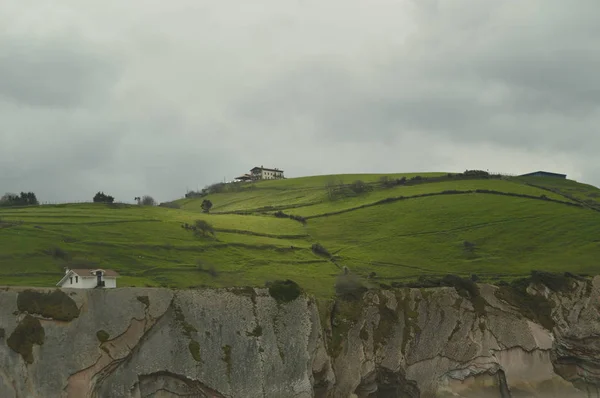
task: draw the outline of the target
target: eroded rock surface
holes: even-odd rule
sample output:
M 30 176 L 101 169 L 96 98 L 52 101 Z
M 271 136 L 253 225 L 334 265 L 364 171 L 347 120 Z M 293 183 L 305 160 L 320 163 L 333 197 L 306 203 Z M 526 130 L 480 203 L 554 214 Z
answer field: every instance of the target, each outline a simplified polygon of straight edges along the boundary
M 0 397 L 249 397 L 354 397 L 358 398 L 439 397 L 600 397 L 600 276 L 592 280 L 573 279 L 557 288 L 534 282 L 520 292 L 481 284 L 475 297 L 452 287 L 368 291 L 360 300 L 329 303 L 304 296 L 285 304 L 272 299 L 267 289 L 227 289 L 181 290 L 140 288 L 68 290 L 52 294 L 54 306 L 46 308 L 38 297 L 49 297 L 53 289 L 36 289 L 36 294 L 12 287 L 0 291 Z M 32 319 L 44 329 L 31 338 L 19 326 Z

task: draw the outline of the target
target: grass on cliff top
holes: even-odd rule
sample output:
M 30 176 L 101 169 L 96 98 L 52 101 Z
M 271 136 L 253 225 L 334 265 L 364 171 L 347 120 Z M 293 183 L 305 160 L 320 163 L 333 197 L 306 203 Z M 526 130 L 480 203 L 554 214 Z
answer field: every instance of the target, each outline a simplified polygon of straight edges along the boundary
M 335 278 L 343 265 L 364 277 L 374 272 L 376 282 L 388 283 L 424 275 L 477 274 L 486 278 L 510 278 L 527 274 L 533 269 L 577 273 L 598 273 L 600 253 L 600 213 L 592 208 L 571 206 L 557 201 L 580 204 L 580 197 L 589 198 L 600 192 L 597 188 L 567 180 L 542 179 L 537 181 L 517 179 L 443 179 L 387 188 L 377 183 L 382 175 L 344 175 L 311 177 L 246 184 L 241 191 L 207 196 L 214 204 L 211 215 L 200 213 L 201 198 L 179 200 L 180 209 L 123 205 L 79 204 L 0 209 L 0 285 L 52 286 L 61 278 L 64 266 L 115 268 L 122 276 L 118 286 L 161 286 L 176 287 L 262 285 L 276 279 L 293 279 L 309 292 L 323 297 L 332 294 Z M 330 181 L 349 183 L 359 179 L 371 185 L 370 192 L 345 195 L 332 201 L 325 186 Z M 215 236 L 198 237 L 181 226 L 199 219 L 207 221 L 216 229 Z M 308 217 L 306 224 L 272 215 L 276 208 L 286 213 Z M 328 257 L 312 253 L 311 246 L 318 242 L 334 255 L 335 264 Z M 474 191 L 478 189 L 497 193 L 440 194 L 446 191 Z M 399 197 L 408 199 L 379 203 L 386 199 Z M 440 177 L 445 173 L 430 173 L 421 176 Z M 252 212 L 251 216 L 231 213 L 236 211 Z M 414 197 L 431 193 L 438 196 Z M 397 174 L 391 178 L 415 175 Z

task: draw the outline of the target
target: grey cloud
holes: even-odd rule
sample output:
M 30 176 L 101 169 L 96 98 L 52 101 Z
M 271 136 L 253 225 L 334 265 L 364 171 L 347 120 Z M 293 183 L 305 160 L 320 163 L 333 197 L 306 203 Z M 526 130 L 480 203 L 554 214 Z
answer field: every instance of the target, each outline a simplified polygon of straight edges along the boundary
M 115 65 L 111 65 L 101 54 L 90 51 L 88 43 L 83 42 L 74 37 L 46 37 L 42 38 L 20 35 L 7 35 L 0 38 L 0 97 L 26 105 L 56 107 L 70 107 L 81 106 L 90 100 L 105 100 L 108 92 L 117 79 Z
M 600 143 L 600 84 L 596 76 L 600 63 L 600 49 L 595 39 L 600 36 L 600 4 L 595 0 L 580 0 L 576 5 L 557 0 L 536 0 L 525 2 L 499 2 L 472 0 L 408 0 L 397 2 L 374 0 L 370 3 L 308 0 L 294 4 L 272 0 L 264 0 L 260 7 L 232 2 L 119 2 L 111 0 L 98 7 L 72 0 L 62 0 L 30 30 L 21 3 L 0 4 L 0 25 L 8 28 L 0 40 L 0 191 L 35 190 L 43 200 L 89 200 L 92 193 L 102 189 L 125 201 L 146 193 L 161 201 L 174 199 L 190 189 L 237 175 L 258 163 L 283 168 L 288 176 L 335 173 L 462 170 L 471 166 L 515 173 L 548 167 L 600 185 L 600 171 L 595 160 Z
M 272 118 L 276 108 L 278 118 L 305 115 L 320 129 L 320 134 L 332 140 L 370 141 L 375 137 L 389 137 L 412 131 L 442 135 L 455 140 L 470 142 L 495 142 L 514 146 L 545 147 L 557 150 L 590 151 L 590 142 L 600 146 L 600 137 L 594 128 L 600 121 L 600 83 L 596 77 L 600 64 L 600 49 L 593 38 L 600 36 L 598 20 L 588 15 L 600 10 L 600 3 L 582 2 L 583 7 L 572 7 L 556 2 L 531 2 L 540 8 L 522 6 L 523 15 L 519 15 L 519 7 L 505 3 L 500 6 L 485 2 L 458 1 L 463 7 L 441 2 L 430 2 L 420 9 L 420 26 L 403 47 L 398 48 L 382 65 L 373 65 L 368 76 L 361 75 L 353 65 L 346 62 L 330 63 L 328 68 L 305 63 L 303 71 L 295 70 L 253 93 L 251 98 L 263 98 L 262 103 L 253 99 L 241 105 L 241 114 L 256 113 L 248 119 Z

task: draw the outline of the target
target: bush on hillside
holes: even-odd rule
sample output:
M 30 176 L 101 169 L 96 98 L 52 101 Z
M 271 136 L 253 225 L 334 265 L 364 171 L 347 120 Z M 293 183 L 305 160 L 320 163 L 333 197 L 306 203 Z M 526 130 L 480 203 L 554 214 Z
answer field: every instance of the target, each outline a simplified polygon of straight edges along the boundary
M 365 193 L 372 190 L 372 188 L 363 181 L 361 180 L 357 180 L 350 184 L 350 190 L 356 194 L 360 194 Z
M 94 196 L 93 201 L 95 203 L 113 203 L 114 201 L 114 197 L 109 195 L 107 195 L 102 192 L 99 192 Z
M 270 296 L 274 298 L 278 303 L 283 303 L 290 302 L 296 299 L 301 295 L 302 291 L 299 285 L 295 282 L 291 280 L 276 280 L 270 284 L 268 289 Z
M 306 220 L 304 217 L 296 215 L 291 215 L 287 214 L 282 211 L 278 211 L 272 214 L 278 218 L 287 218 L 303 223 L 301 224 L 306 224 Z
M 46 250 L 45 253 L 51 256 L 56 259 L 67 260 L 70 258 L 70 257 L 66 251 L 65 251 L 59 247 L 53 247 L 53 248 Z
M 461 174 L 466 177 L 486 178 L 489 178 L 490 176 L 491 175 L 487 172 L 483 170 L 467 170 Z
M 354 194 L 350 187 L 344 184 L 341 179 L 336 182 L 335 180 L 331 180 L 326 183 L 325 188 L 329 199 L 334 200 L 348 196 Z
M 242 182 L 229 182 L 225 183 L 221 182 L 209 185 L 205 187 L 199 192 L 187 192 L 191 195 L 189 197 L 199 197 L 204 196 L 210 194 L 220 193 L 239 192 L 245 189 L 249 189 L 254 187 L 253 185 L 249 185 Z M 186 198 L 188 196 L 186 193 Z
M 443 277 L 441 281 L 442 286 L 454 287 L 460 295 L 466 298 L 472 298 L 476 297 L 480 295 L 479 288 L 472 280 L 460 277 L 460 276 L 450 274 Z
M 337 277 L 335 285 L 335 289 L 336 295 L 340 298 L 344 300 L 357 300 L 361 299 L 362 295 L 368 290 L 362 283 L 358 276 L 351 273 L 344 272 Z
M 144 196 L 140 198 L 136 198 L 138 202 L 138 205 L 145 206 L 156 206 L 157 204 L 154 198 L 148 195 L 144 195 Z
M 181 207 L 181 205 L 175 202 L 163 202 L 159 204 L 159 208 L 160 207 L 175 209 L 180 209 Z
M 185 194 L 185 198 L 199 198 L 207 195 L 207 193 L 200 191 L 190 191 Z
M 383 187 L 388 188 L 394 186 L 394 183 L 390 177 L 386 176 L 383 176 L 379 178 L 379 185 L 381 185 Z
M 206 263 L 206 262 L 202 260 L 198 260 L 197 263 L 197 271 L 206 273 L 213 278 L 214 278 L 218 277 L 218 273 L 214 265 Z
M 215 236 L 215 230 L 213 226 L 211 224 L 204 220 L 196 220 L 194 225 L 192 229 L 194 230 L 194 234 L 197 236 L 206 236 L 211 235 Z
M 331 254 L 319 243 L 314 243 L 311 248 L 313 252 L 314 253 L 318 255 L 323 256 L 329 258 L 331 257 Z
M 379 182 L 382 187 L 389 188 L 395 185 L 395 184 L 394 180 L 390 179 L 390 177 L 388 176 L 382 176 L 379 180 Z
M 475 250 L 476 246 L 476 244 L 472 242 L 468 241 L 464 241 L 463 244 L 464 247 L 466 251 L 471 252 L 472 252 Z
M 273 213 L 275 217 L 280 218 L 289 218 L 289 215 L 286 214 L 282 211 L 278 211 L 274 213 Z
M 296 221 L 303 223 L 301 224 L 306 224 L 306 219 L 304 217 L 297 215 L 290 215 L 290 219 L 292 219 Z

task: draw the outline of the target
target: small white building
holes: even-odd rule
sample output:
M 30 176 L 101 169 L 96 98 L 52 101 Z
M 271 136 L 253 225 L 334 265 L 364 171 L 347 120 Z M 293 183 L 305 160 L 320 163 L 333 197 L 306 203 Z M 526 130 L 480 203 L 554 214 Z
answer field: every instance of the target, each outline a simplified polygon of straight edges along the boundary
M 62 279 L 55 285 L 62 288 L 78 288 L 82 289 L 101 288 L 117 288 L 116 280 L 119 275 L 116 271 L 100 269 L 66 269 L 65 274 Z

